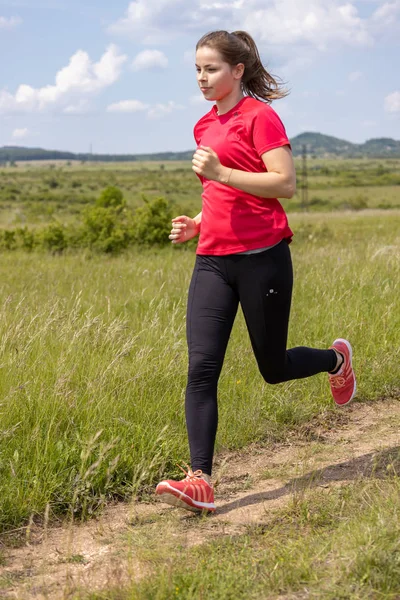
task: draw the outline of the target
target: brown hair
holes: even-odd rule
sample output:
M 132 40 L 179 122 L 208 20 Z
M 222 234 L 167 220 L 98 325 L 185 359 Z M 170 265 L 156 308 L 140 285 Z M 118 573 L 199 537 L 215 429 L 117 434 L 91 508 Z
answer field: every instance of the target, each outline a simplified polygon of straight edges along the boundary
M 221 55 L 224 61 L 233 66 L 235 66 L 240 63 L 244 64 L 244 73 L 241 82 L 242 89 L 245 94 L 254 98 L 263 100 L 269 103 L 273 100 L 282 98 L 289 94 L 287 90 L 283 88 L 280 80 L 269 73 L 263 65 L 255 42 L 251 36 L 245 31 L 237 31 L 230 33 L 228 31 L 218 30 L 206 34 L 200 39 L 196 45 L 196 51 L 201 47 L 206 46 L 217 50 Z

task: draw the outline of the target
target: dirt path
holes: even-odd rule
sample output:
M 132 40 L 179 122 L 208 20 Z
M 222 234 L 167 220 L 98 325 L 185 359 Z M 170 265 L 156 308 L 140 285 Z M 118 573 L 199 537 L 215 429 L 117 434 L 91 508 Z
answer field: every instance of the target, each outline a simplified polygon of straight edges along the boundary
M 222 478 L 216 493 L 217 514 L 207 517 L 200 517 L 155 502 L 122 504 L 110 507 L 97 519 L 85 524 L 44 530 L 31 529 L 26 545 L 16 549 L 7 549 L 0 570 L 0 598 L 24 600 L 50 598 L 55 600 L 69 598 L 77 589 L 96 590 L 122 586 L 134 578 L 139 578 L 150 574 L 145 558 L 153 551 L 162 552 L 162 540 L 166 535 L 173 536 L 180 547 L 187 548 L 219 537 L 246 532 L 251 525 L 262 525 L 301 491 L 316 486 L 328 488 L 371 476 L 378 477 L 386 473 L 400 449 L 400 400 L 381 400 L 371 403 L 356 403 L 344 410 L 328 416 L 324 415 L 291 436 L 286 443 L 266 448 L 254 446 L 244 452 L 227 454 L 219 459 L 216 468 L 216 476 Z

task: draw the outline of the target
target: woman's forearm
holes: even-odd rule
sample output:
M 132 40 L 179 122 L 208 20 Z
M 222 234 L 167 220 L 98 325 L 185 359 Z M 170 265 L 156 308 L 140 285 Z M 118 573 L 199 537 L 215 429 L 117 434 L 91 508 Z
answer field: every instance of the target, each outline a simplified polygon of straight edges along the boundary
M 196 224 L 199 231 L 200 231 L 202 215 L 202 210 L 200 213 L 193 218 L 193 220 Z
M 222 167 L 220 176 L 218 180 L 220 182 L 253 195 L 265 198 L 292 198 L 296 190 L 296 185 L 295 176 L 274 172 L 256 173 L 243 171 L 226 167 Z

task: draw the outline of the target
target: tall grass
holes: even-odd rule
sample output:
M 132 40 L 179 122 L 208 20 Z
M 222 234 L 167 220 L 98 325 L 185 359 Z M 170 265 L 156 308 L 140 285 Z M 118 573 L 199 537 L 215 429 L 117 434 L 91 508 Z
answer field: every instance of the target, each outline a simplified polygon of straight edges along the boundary
M 400 587 L 400 516 L 398 500 L 400 490 L 399 481 L 395 479 L 383 481 L 359 482 L 350 487 L 308 491 L 293 497 L 286 509 L 269 517 L 269 522 L 251 527 L 246 535 L 233 536 L 207 543 L 183 553 L 174 544 L 173 535 L 159 540 L 155 531 L 148 531 L 148 546 L 155 549 L 146 553 L 146 563 L 153 566 L 157 573 L 128 589 L 88 595 L 79 593 L 76 597 L 97 600 L 163 600 L 178 599 L 247 600 L 285 598 L 308 598 L 312 600 L 374 600 L 378 599 L 397 600 Z M 159 558 L 162 552 L 169 558 L 161 562 Z
M 170 249 L 110 258 L 82 254 L 61 256 L 34 256 L 17 252 L 0 256 L 0 530 L 10 529 L 33 517 L 47 512 L 85 517 L 109 498 L 134 494 L 155 482 L 162 473 L 176 474 L 175 462 L 188 458 L 183 406 L 187 365 L 185 335 L 185 308 L 187 289 L 194 260 L 193 252 Z M 400 346 L 400 262 L 399 213 L 376 213 L 367 215 L 292 216 L 291 222 L 298 233 L 292 246 L 296 277 L 289 344 L 327 347 L 337 336 L 349 337 L 354 347 L 360 398 L 371 399 L 392 393 L 399 386 L 398 373 Z M 219 390 L 220 418 L 217 448 L 238 448 L 254 440 L 278 439 L 290 427 L 308 419 L 331 404 L 325 375 L 277 386 L 267 386 L 258 373 L 243 319 L 239 314 L 228 351 Z

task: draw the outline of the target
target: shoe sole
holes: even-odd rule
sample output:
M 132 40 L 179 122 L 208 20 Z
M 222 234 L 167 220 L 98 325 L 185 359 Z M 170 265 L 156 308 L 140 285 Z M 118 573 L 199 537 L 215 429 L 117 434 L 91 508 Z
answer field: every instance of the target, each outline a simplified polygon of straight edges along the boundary
M 357 387 L 356 380 L 354 372 L 352 365 L 352 347 L 350 343 L 346 340 L 342 338 L 337 338 L 333 343 L 331 347 L 334 347 L 335 343 L 340 342 L 344 344 L 347 348 L 349 352 L 350 360 L 350 365 L 353 372 L 354 381 L 354 385 L 352 394 L 350 398 L 347 402 L 341 404 L 336 402 L 334 398 L 334 400 L 336 405 L 340 407 L 346 406 L 352 401 L 356 394 Z
M 164 484 L 163 489 L 159 491 L 156 488 L 156 493 L 160 500 L 161 501 L 176 507 L 182 508 L 197 513 L 208 513 L 215 512 L 216 508 L 214 503 L 205 503 L 197 502 L 182 492 L 179 492 L 173 488 Z M 164 488 L 168 486 L 168 490 Z

